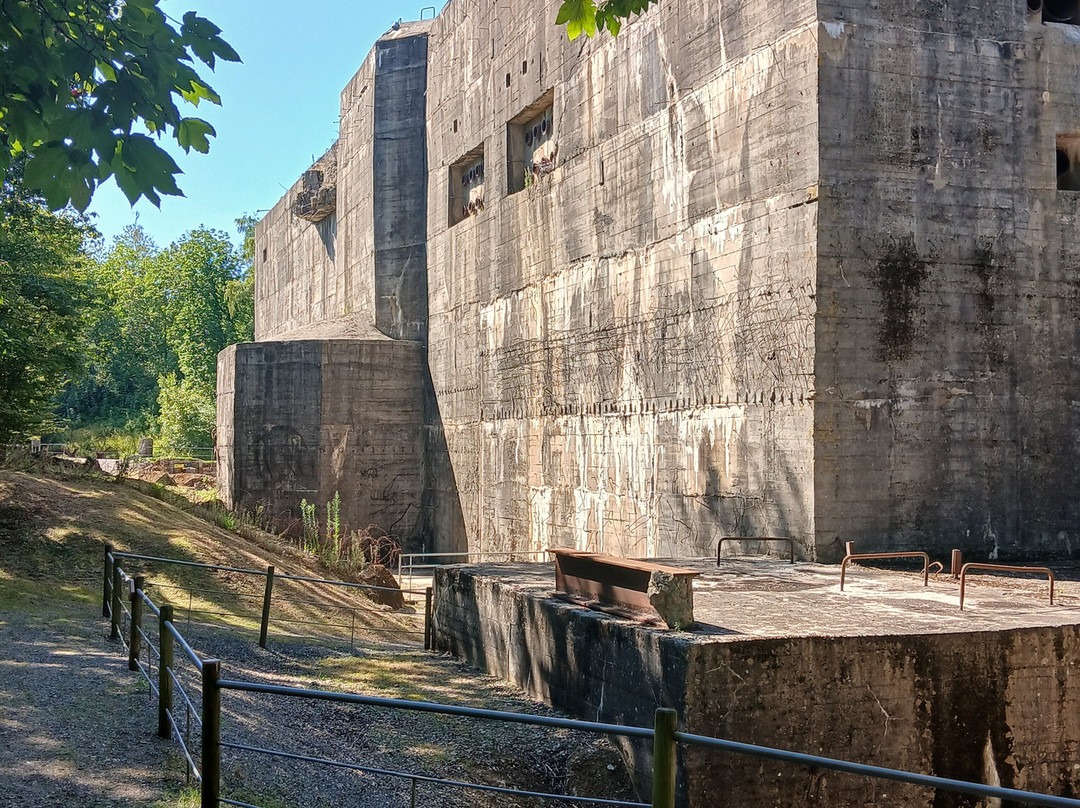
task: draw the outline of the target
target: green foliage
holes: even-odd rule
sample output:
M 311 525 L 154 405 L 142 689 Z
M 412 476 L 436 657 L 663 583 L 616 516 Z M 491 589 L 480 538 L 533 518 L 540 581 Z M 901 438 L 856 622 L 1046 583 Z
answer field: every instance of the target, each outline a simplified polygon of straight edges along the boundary
M 205 390 L 213 391 L 216 378 L 216 356 L 219 351 L 239 339 L 227 302 L 226 290 L 228 283 L 244 275 L 239 256 L 226 234 L 217 231 L 198 229 L 188 233 L 168 249 L 163 258 L 169 269 L 165 307 L 167 325 L 166 336 L 170 348 L 176 352 L 178 368 L 184 377 Z
M 178 22 L 166 16 L 157 0 L 0 0 L 0 171 L 27 157 L 25 176 L 27 186 L 41 191 L 52 210 L 70 205 L 84 211 L 98 185 L 112 177 L 133 204 L 141 197 L 160 205 L 160 195 L 182 195 L 174 178 L 181 170 L 152 137 L 137 130 L 142 127 L 153 136 L 170 135 L 186 151 L 206 152 L 215 129 L 203 119 L 182 115 L 177 101 L 197 106 L 203 100 L 220 105 L 219 96 L 193 67 L 196 59 L 213 70 L 217 60 L 240 61 L 235 51 L 220 36 L 219 27 L 190 11 Z
M 183 447 L 212 445 L 214 425 L 216 416 L 212 388 L 207 389 L 194 380 L 186 377 L 180 378 L 173 372 L 159 379 L 159 439 L 161 447 L 158 453 L 173 453 Z
M 249 214 L 245 215 L 235 220 L 237 231 L 242 236 L 242 244 L 240 252 L 241 276 L 232 279 L 227 283 L 225 291 L 227 306 L 234 325 L 237 343 L 254 340 L 254 295 L 255 265 L 254 258 L 255 244 L 254 231 L 257 218 Z
M 314 553 L 317 552 L 319 541 L 319 527 L 316 512 L 316 507 L 314 503 L 309 503 L 306 499 L 302 499 L 300 504 L 302 524 L 302 546 L 305 551 Z
M 69 212 L 51 213 L 41 201 L 22 190 L 14 173 L 9 171 L 0 194 L 0 392 L 0 441 L 43 424 L 51 403 L 65 378 L 77 372 L 80 362 L 77 339 L 81 328 L 80 318 L 87 303 L 86 287 L 87 247 L 97 235 L 84 217 Z
M 206 229 L 193 230 L 162 251 L 139 228 L 128 228 L 91 272 L 93 297 L 97 303 L 87 317 L 83 350 L 89 367 L 85 378 L 72 384 L 60 397 L 58 411 L 74 428 L 111 424 L 115 430 L 134 436 L 158 433 L 162 449 L 210 445 L 215 417 L 216 354 L 230 343 L 252 339 L 253 296 L 236 293 L 250 276 L 245 261 L 224 233 Z
M 326 503 L 326 533 L 330 551 L 334 560 L 340 560 L 341 552 L 340 493 L 336 491 L 333 499 Z
M 104 259 L 91 268 L 88 291 L 95 304 L 87 312 L 81 347 L 88 372 L 64 390 L 58 402 L 58 414 L 77 428 L 94 424 L 130 432 L 140 428 L 146 435 L 156 413 L 159 377 L 178 369 L 175 353 L 167 341 L 165 310 L 168 302 L 168 269 L 159 250 L 139 227 L 128 227 L 116 240 Z
M 597 32 L 606 29 L 613 35 L 618 35 L 624 21 L 633 15 L 639 15 L 660 0 L 606 0 L 598 5 L 592 0 L 564 0 L 557 15 L 556 24 L 565 25 L 569 39 L 574 40 L 583 33 L 591 39 Z

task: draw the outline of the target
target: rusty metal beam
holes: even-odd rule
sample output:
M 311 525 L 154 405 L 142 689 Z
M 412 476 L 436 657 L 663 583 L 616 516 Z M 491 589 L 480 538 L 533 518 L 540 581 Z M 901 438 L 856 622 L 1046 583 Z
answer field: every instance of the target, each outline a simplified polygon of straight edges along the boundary
M 658 614 L 647 596 L 652 571 L 665 571 L 677 577 L 692 577 L 698 575 L 698 571 L 634 559 L 628 559 L 573 550 L 548 549 L 555 559 L 556 590 L 566 594 L 597 601 L 606 605 L 619 606 L 654 615 Z

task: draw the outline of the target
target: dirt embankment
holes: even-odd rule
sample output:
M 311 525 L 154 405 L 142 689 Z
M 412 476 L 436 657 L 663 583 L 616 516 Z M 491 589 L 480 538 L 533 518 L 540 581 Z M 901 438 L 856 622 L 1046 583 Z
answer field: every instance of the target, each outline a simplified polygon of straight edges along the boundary
M 6 805 L 144 806 L 182 808 L 193 805 L 175 743 L 155 740 L 156 710 L 140 677 L 129 672 L 119 646 L 107 642 L 107 623 L 99 617 L 104 543 L 135 553 L 257 569 L 273 563 L 278 570 L 322 577 L 303 557 L 220 530 L 185 512 L 121 484 L 78 474 L 50 477 L 0 470 L 0 789 Z M 386 696 L 459 703 L 522 712 L 550 712 L 521 698 L 512 688 L 450 659 L 422 652 L 408 631 L 418 627 L 422 609 L 389 610 L 352 595 L 283 580 L 268 651 L 257 648 L 255 618 L 264 580 L 240 574 L 146 565 L 154 597 L 194 608 L 189 635 L 199 652 L 220 656 L 229 677 Z M 224 732 L 238 742 L 339 759 L 373 767 L 504 786 L 632 799 L 620 759 L 604 741 L 566 733 L 415 714 L 405 714 L 284 699 L 239 698 L 225 698 Z M 356 774 L 309 764 L 286 764 L 229 753 L 224 760 L 225 787 L 233 799 L 280 808 L 304 806 L 408 804 L 408 780 Z M 468 807 L 541 805 L 525 798 L 421 785 L 417 803 Z M 326 624 L 353 614 L 351 650 Z

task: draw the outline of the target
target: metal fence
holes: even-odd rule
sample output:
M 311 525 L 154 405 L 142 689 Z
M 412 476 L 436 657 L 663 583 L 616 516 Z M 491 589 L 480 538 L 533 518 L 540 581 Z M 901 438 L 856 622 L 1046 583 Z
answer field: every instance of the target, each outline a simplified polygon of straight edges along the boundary
M 200 619 L 240 616 L 244 613 L 195 608 L 195 596 L 222 594 L 238 600 L 252 600 L 250 616 L 259 620 L 259 646 L 266 648 L 268 639 L 273 604 L 310 607 L 319 613 L 319 620 L 307 620 L 278 613 L 274 618 L 275 626 L 296 628 L 295 633 L 307 636 L 316 631 L 320 636 L 335 635 L 343 639 L 347 635 L 349 648 L 354 647 L 358 615 L 384 617 L 384 613 L 372 607 L 356 604 L 341 605 L 308 598 L 289 597 L 274 591 L 275 582 L 286 581 L 316 585 L 335 590 L 397 593 L 422 599 L 424 606 L 424 627 L 423 632 L 404 627 L 382 628 L 362 626 L 364 632 L 392 634 L 399 640 L 410 639 L 418 644 L 422 636 L 426 645 L 430 637 L 431 599 L 429 590 L 395 588 L 280 573 L 272 564 L 261 570 L 210 564 L 114 551 L 107 546 L 104 588 L 108 588 L 111 577 L 110 569 L 118 560 L 125 559 L 157 565 L 170 565 L 243 575 L 262 580 L 261 592 L 255 594 L 158 582 L 150 582 L 154 589 L 173 594 L 169 598 L 177 613 L 188 625 Z
M 510 550 L 508 551 L 459 552 L 429 552 L 400 554 L 398 558 L 397 575 L 399 581 L 407 580 L 410 587 L 416 572 L 429 574 L 439 567 L 448 564 L 466 564 L 474 561 L 500 561 L 508 563 L 520 560 L 534 560 L 538 555 L 541 561 L 547 557 L 547 550 Z
M 258 683 L 222 678 L 222 660 L 202 658 L 185 639 L 174 622 L 174 609 L 170 604 L 156 605 L 144 590 L 145 577 L 129 575 L 120 565 L 120 558 L 150 558 L 107 551 L 102 615 L 111 618 L 111 636 L 122 643 L 128 653 L 128 667 L 146 679 L 150 696 L 158 698 L 158 737 L 177 739 L 187 763 L 186 775 L 200 786 L 201 808 L 217 808 L 222 805 L 256 808 L 262 807 L 221 795 L 221 754 L 224 749 L 410 781 L 410 806 L 416 808 L 418 784 L 560 801 L 566 803 L 651 808 L 674 808 L 676 796 L 677 752 L 679 744 L 771 760 L 1022 804 L 1063 808 L 1080 808 L 1079 800 L 933 776 L 760 746 L 679 731 L 676 710 L 662 708 L 655 711 L 653 727 L 633 727 L 454 705 Z M 418 772 L 396 771 L 222 739 L 222 693 L 254 693 L 270 698 L 294 698 L 528 725 L 651 741 L 653 746 L 651 804 L 575 795 L 557 794 L 441 778 Z M 145 620 L 146 609 L 155 616 L 156 633 Z M 184 686 L 184 679 L 197 681 L 199 692 Z M 176 696 L 182 703 L 182 717 L 177 717 Z M 211 566 L 165 559 L 152 559 L 199 566 Z M 297 580 L 324 581 L 295 576 Z M 424 634 L 430 645 L 430 630 Z M 128 599 L 122 598 L 126 584 Z

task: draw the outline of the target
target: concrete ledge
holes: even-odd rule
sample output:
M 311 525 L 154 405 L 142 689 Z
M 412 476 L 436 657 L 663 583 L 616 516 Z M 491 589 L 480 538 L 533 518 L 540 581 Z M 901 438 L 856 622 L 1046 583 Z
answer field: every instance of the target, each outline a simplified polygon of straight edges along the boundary
M 1080 745 L 1080 676 L 1076 676 L 1080 643 L 1076 595 L 1064 609 L 1027 608 L 1027 591 L 1010 593 L 1018 613 L 997 619 L 986 613 L 968 623 L 937 621 L 937 627 L 868 635 L 846 630 L 829 632 L 828 616 L 821 618 L 822 630 L 800 636 L 769 636 L 710 624 L 695 632 L 665 632 L 551 598 L 551 565 L 481 565 L 439 569 L 435 581 L 434 623 L 436 648 L 460 655 L 574 717 L 648 727 L 657 706 L 672 707 L 679 711 L 681 727 L 690 732 L 926 773 L 1055 794 L 1080 792 L 1080 776 L 1072 752 Z M 957 797 L 881 781 L 814 771 L 737 756 L 694 750 L 680 754 L 679 802 L 694 808 L 724 804 L 737 794 L 740 806 L 968 805 Z M 775 572 L 792 566 L 774 563 L 769 573 L 773 582 L 785 580 L 806 604 L 816 604 L 812 583 L 816 576 L 838 577 L 838 570 L 800 564 L 788 579 Z M 907 575 L 860 569 L 864 587 L 876 582 L 881 609 L 903 624 L 905 615 L 879 590 L 887 584 L 902 592 L 909 583 Z M 621 744 L 640 795 L 648 795 L 651 750 L 644 745 Z M 865 609 L 872 617 L 874 598 L 827 593 L 837 612 Z M 765 591 L 759 565 L 744 565 L 743 588 Z M 784 635 L 784 611 L 761 616 L 766 631 Z M 716 615 L 738 587 L 731 583 L 706 605 Z M 981 592 L 982 604 L 990 603 L 991 583 Z

